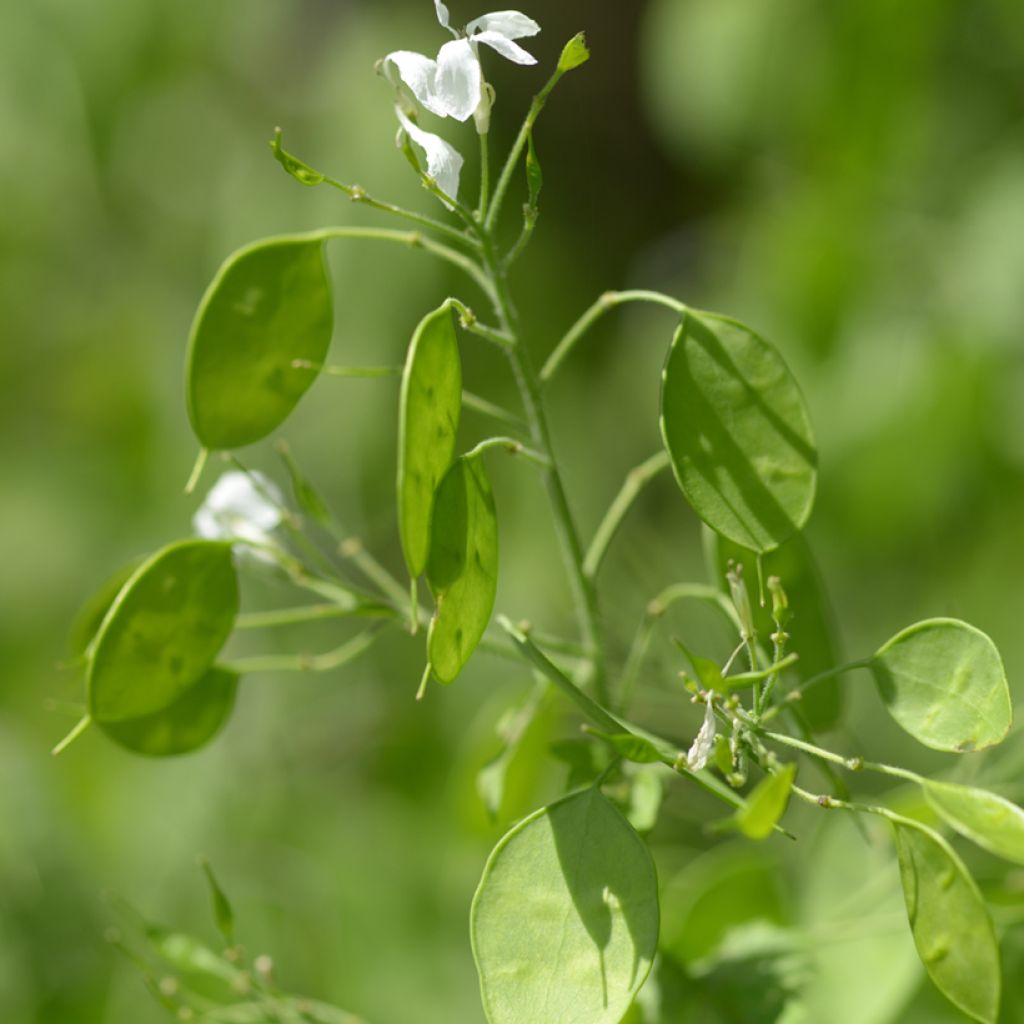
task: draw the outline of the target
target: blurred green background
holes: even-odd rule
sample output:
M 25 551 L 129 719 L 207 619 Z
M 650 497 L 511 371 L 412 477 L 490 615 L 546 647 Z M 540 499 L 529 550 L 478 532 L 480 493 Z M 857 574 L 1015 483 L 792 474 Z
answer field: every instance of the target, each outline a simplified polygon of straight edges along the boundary
M 245 945 L 272 954 L 287 988 L 340 1003 L 379 1024 L 483 1021 L 466 929 L 469 902 L 487 852 L 511 821 L 559 791 L 565 772 L 543 752 L 575 725 L 557 704 L 531 732 L 498 823 L 486 820 L 473 778 L 495 749 L 494 722 L 531 684 L 516 665 L 480 654 L 457 685 L 412 702 L 422 663 L 421 640 L 393 639 L 348 669 L 321 678 L 258 676 L 244 682 L 236 718 L 210 749 L 175 762 L 145 762 L 90 734 L 55 761 L 48 750 L 72 722 L 46 703 L 80 699 L 81 680 L 57 667 L 77 604 L 116 567 L 187 532 L 198 498 L 181 493 L 194 455 L 181 393 L 184 344 L 195 303 L 223 256 L 254 237 L 330 224 L 383 222 L 325 189 L 304 189 L 280 172 L 265 143 L 280 124 L 288 147 L 332 175 L 434 213 L 396 149 L 389 92 L 373 62 L 396 47 L 432 52 L 444 41 L 427 0 L 221 0 L 206 4 L 149 0 L 34 0 L 0 5 L 0 263 L 4 460 L 0 532 L 0 1019 L 6 1024 L 134 1024 L 165 1019 L 133 967 L 104 942 L 112 893 L 158 921 L 212 936 L 196 854 L 209 855 L 234 902 Z M 538 358 L 603 289 L 652 286 L 744 320 L 780 345 L 809 398 L 821 449 L 821 492 L 808 534 L 821 560 L 846 652 L 859 657 L 917 618 L 955 614 L 987 630 L 1002 650 L 1017 700 L 1024 694 L 1024 9 L 1017 0 L 665 0 L 605 5 L 571 1 L 526 9 L 545 29 L 531 44 L 541 70 L 487 61 L 498 95 L 493 138 L 506 144 L 566 38 L 585 27 L 594 59 L 559 86 L 536 132 L 546 182 L 538 234 L 513 281 Z M 860 1024 L 962 1020 L 929 989 L 915 963 L 886 839 L 794 810 L 799 843 L 707 850 L 701 821 L 719 811 L 676 783 L 650 840 L 667 890 L 666 932 L 712 935 L 680 961 L 710 952 L 730 921 L 758 917 L 788 926 L 783 956 L 740 955 L 693 983 L 667 960 L 660 991 L 686 1010 L 647 1009 L 646 1021 L 782 1021 L 787 986 L 801 988 L 809 1019 Z M 549 389 L 556 440 L 584 536 L 589 535 L 627 470 L 657 448 L 657 375 L 673 326 L 665 311 L 628 309 L 606 318 Z M 282 432 L 347 525 L 398 571 L 393 497 L 396 390 L 391 380 L 322 380 Z M 451 292 L 479 306 L 480 296 L 420 253 L 335 242 L 329 251 L 337 299 L 336 361 L 399 362 L 417 319 Z M 639 502 L 604 569 L 603 609 L 620 658 L 648 600 L 667 582 L 703 578 L 698 525 L 668 477 Z M 573 620 L 540 487 L 525 465 L 494 465 L 503 547 L 499 609 L 567 633 Z M 866 678 L 849 677 L 849 724 L 831 740 L 836 749 L 987 780 L 1019 800 L 1024 752 L 1015 736 L 997 756 L 953 760 L 918 749 L 883 716 Z M 970 854 L 1005 931 L 1005 1021 L 1024 1021 L 1024 875 Z M 653 660 L 654 694 L 645 710 L 687 737 L 698 715 L 671 685 L 677 666 L 665 649 Z M 466 345 L 466 376 L 473 390 L 513 404 L 506 368 L 493 352 Z M 327 628 L 263 641 L 323 648 L 338 642 Z M 267 445 L 245 457 L 281 476 Z M 469 154 L 473 129 L 442 130 Z M 482 12 L 452 0 L 453 23 Z M 466 414 L 467 443 L 488 427 Z

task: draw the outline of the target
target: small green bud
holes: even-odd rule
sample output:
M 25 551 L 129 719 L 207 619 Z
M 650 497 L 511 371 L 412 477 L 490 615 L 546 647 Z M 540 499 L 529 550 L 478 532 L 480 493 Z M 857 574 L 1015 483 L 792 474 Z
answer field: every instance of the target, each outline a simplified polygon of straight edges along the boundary
M 772 617 L 781 632 L 791 617 L 791 612 L 789 608 L 788 599 L 778 576 L 770 576 L 767 580 L 767 586 L 772 598 Z
M 563 49 L 558 64 L 558 70 L 563 73 L 570 71 L 584 64 L 591 56 L 586 44 L 584 32 L 580 32 L 569 40 Z

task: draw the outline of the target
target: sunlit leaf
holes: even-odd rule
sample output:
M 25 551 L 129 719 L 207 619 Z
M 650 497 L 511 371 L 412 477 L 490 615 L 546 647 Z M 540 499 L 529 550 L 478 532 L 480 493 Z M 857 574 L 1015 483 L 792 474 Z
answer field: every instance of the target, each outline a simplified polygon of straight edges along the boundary
M 658 892 L 654 866 L 646 846 L 624 818 L 595 788 L 571 795 L 527 817 L 501 840 L 487 863 L 471 912 L 471 933 L 486 1015 L 490 1024 L 563 1024 L 572 1020 L 591 1024 L 618 1024 L 651 968 L 658 936 Z
M 999 954 L 991 920 L 976 885 L 959 858 L 943 839 L 928 828 L 908 823 L 894 823 L 897 853 L 908 916 L 919 955 L 932 980 L 948 999 L 975 1020 L 995 1024 L 1000 999 L 1001 973 Z
M 799 660 L 785 673 L 793 683 L 808 679 L 841 663 L 837 632 L 831 607 L 812 551 L 804 535 L 800 532 L 763 557 L 763 576 L 778 576 L 787 594 L 792 620 L 786 624 L 786 631 L 790 636 L 786 650 L 798 652 Z M 704 542 L 707 569 L 712 583 L 728 594 L 725 576 L 729 560 L 742 565 L 744 579 L 757 580 L 756 554 L 705 527 Z M 835 726 L 842 712 L 843 694 L 841 679 L 831 679 L 816 684 L 803 694 L 799 706 L 813 731 L 823 731 Z M 766 646 L 775 627 L 770 616 L 770 602 L 763 608 L 756 600 L 753 604 L 753 613 L 759 640 Z
M 984 748 L 1001 742 L 1011 725 L 1012 710 L 1008 685 L 1000 654 L 989 637 L 971 625 L 954 619 L 930 619 L 912 625 L 889 640 L 874 656 L 870 665 L 882 698 L 897 723 L 924 745 L 939 750 L 961 752 Z
M 676 638 L 675 643 L 685 656 L 689 662 L 700 686 L 704 689 L 719 691 L 727 689 L 726 681 L 724 681 L 718 664 L 710 659 L 695 654 L 681 641 Z
M 713 529 L 749 549 L 764 552 L 776 548 L 806 523 L 813 503 L 816 484 L 816 452 L 806 407 L 797 385 L 777 350 L 742 324 L 714 314 L 687 312 L 674 338 L 663 373 L 661 417 L 662 435 L 681 489 L 699 516 Z
M 104 732 L 120 745 L 138 754 L 160 757 L 190 753 L 204 746 L 224 727 L 234 708 L 238 679 L 237 674 L 218 666 L 213 666 L 179 697 L 167 706 L 148 715 L 123 720 L 98 722 Z
M 238 586 L 229 543 L 187 539 L 164 548 L 142 565 L 123 587 L 99 629 L 87 675 L 89 716 L 100 725 L 153 715 L 175 703 L 207 672 L 232 630 L 238 607 Z
M 461 456 L 450 467 L 437 490 L 431 522 L 431 542 L 426 574 L 437 605 L 428 633 L 428 658 L 437 679 L 444 683 L 452 682 L 468 660 L 489 623 L 496 593 L 498 564 L 498 537 L 494 501 L 482 458 Z
M 460 357 L 450 302 L 445 302 L 440 308 L 429 314 L 418 325 L 409 347 L 402 380 L 398 438 L 398 477 L 397 490 L 399 531 L 407 565 L 412 576 L 418 576 L 425 570 L 429 554 L 431 519 L 436 490 L 452 460 L 460 415 L 462 386 Z
M 759 783 L 750 794 L 746 805 L 737 811 L 734 817 L 735 827 L 749 838 L 759 840 L 769 836 L 785 811 L 790 797 L 796 772 L 796 765 L 791 763 L 784 766 L 777 772 L 768 776 Z
M 1024 810 L 1007 799 L 983 789 L 948 783 L 927 780 L 923 782 L 924 793 L 929 803 L 945 822 L 962 835 L 994 854 L 1024 866 Z
M 209 449 L 227 449 L 248 445 L 268 435 L 285 420 L 318 375 L 312 368 L 324 364 L 333 331 L 332 295 L 325 268 L 322 237 L 313 235 L 275 238 L 257 242 L 235 252 L 223 264 L 202 299 L 192 327 L 187 359 L 187 403 L 191 424 L 200 444 Z

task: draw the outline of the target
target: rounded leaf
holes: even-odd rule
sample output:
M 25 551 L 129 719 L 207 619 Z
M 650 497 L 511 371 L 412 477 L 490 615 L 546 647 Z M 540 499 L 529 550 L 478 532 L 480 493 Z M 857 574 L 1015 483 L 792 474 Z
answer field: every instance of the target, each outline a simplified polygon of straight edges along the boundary
M 975 627 L 955 619 L 937 618 L 920 622 L 900 632 L 879 649 L 870 664 L 880 695 L 896 722 L 925 746 L 944 751 L 963 752 L 987 747 L 1002 741 L 1011 725 L 1012 711 L 1008 685 L 1000 654 L 990 638 Z
M 439 309 L 427 315 L 418 325 L 409 347 L 403 375 L 399 410 L 397 495 L 400 538 L 407 565 L 412 576 L 419 576 L 426 567 L 430 543 L 430 525 L 435 493 L 441 480 L 452 461 L 461 409 L 461 364 L 451 305 L 446 301 Z
M 930 805 L 945 822 L 962 835 L 990 852 L 1018 864 L 1024 865 L 1024 810 L 1007 799 L 983 789 L 929 780 L 923 783 L 924 793 Z
M 503 838 L 490 856 L 471 910 L 471 935 L 486 1016 L 490 1024 L 618 1024 L 650 971 L 657 944 L 659 921 L 657 877 L 648 849 L 623 816 L 594 788 L 569 796 L 529 816 Z
M 317 376 L 312 368 L 293 365 L 297 361 L 319 367 L 326 359 L 333 328 L 331 293 L 325 266 L 321 235 L 270 238 L 238 250 L 226 260 L 205 293 L 192 326 L 187 357 L 187 402 L 190 421 L 198 440 L 207 449 L 228 449 L 251 444 L 267 436 L 285 420 Z
M 229 543 L 189 539 L 164 548 L 142 565 L 123 587 L 106 616 L 97 635 L 87 674 L 88 707 L 91 719 L 100 724 L 136 719 L 164 710 L 176 702 L 207 672 L 232 630 L 238 607 L 238 586 Z
M 431 521 L 431 542 L 426 575 L 437 604 L 428 635 L 428 659 L 438 680 L 448 684 L 455 679 L 473 652 L 489 623 L 496 595 L 498 563 L 498 539 L 496 513 L 492 492 L 481 457 L 460 456 L 451 466 L 437 489 Z
M 225 725 L 234 707 L 238 678 L 234 672 L 215 665 L 169 706 L 149 715 L 120 721 L 101 721 L 100 726 L 116 743 L 135 753 L 156 757 L 179 755 L 195 751 L 210 741 Z
M 1000 1000 L 1001 976 L 999 953 L 991 920 L 975 883 L 958 857 L 942 838 L 928 829 L 908 823 L 894 823 L 895 838 L 905 902 L 913 936 L 920 957 L 932 980 L 948 999 L 975 1020 L 995 1024 Z
M 68 644 L 71 653 L 76 656 L 86 655 L 110 607 L 124 586 L 142 563 L 137 559 L 128 565 L 123 567 L 110 576 L 85 600 L 76 613 L 69 631 Z
M 661 432 L 680 488 L 700 518 L 720 534 L 753 551 L 766 552 L 777 547 L 806 523 L 812 507 L 816 485 L 816 451 L 807 411 L 798 386 L 777 349 L 742 324 L 715 314 L 687 312 L 675 334 L 662 375 Z

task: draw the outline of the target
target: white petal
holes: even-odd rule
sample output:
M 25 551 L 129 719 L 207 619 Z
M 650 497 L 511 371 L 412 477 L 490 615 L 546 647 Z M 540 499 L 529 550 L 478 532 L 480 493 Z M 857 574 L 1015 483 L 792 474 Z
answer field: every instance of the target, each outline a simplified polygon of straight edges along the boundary
M 258 472 L 249 474 L 234 470 L 221 476 L 193 517 L 193 527 L 199 536 L 209 539 L 242 539 L 260 543 L 270 543 L 269 535 L 283 520 L 283 497 L 274 483 Z
M 521 65 L 532 65 L 537 63 L 536 59 L 524 49 L 500 33 L 492 31 L 483 31 L 472 36 L 472 43 L 485 43 L 507 59 Z
M 434 86 L 436 101 L 444 110 L 446 115 L 465 122 L 473 113 L 481 100 L 482 76 L 479 61 L 468 39 L 459 39 L 445 44 L 437 55 L 437 69 Z
M 463 163 L 463 158 L 451 145 L 438 136 L 423 130 L 413 123 L 400 109 L 395 109 L 402 126 L 414 143 L 424 151 L 427 161 L 427 173 L 434 180 L 444 193 L 453 198 L 457 198 L 461 170 Z
M 444 3 L 439 0 L 434 0 L 437 19 L 442 27 L 450 30 L 450 18 L 448 9 Z
M 713 706 L 709 698 L 705 708 L 705 715 L 703 723 L 696 737 L 687 754 L 687 767 L 692 771 L 699 771 L 705 767 L 713 749 L 715 736 L 715 720 Z
M 435 61 L 421 54 L 410 51 L 396 51 L 385 56 L 385 65 L 390 62 L 397 68 L 400 78 L 409 88 L 419 103 L 428 110 L 443 117 L 447 115 L 446 109 L 436 96 L 435 83 L 438 69 Z
M 516 39 L 536 35 L 541 31 L 539 24 L 532 19 L 517 11 L 502 11 L 483 15 L 469 23 L 466 30 L 469 35 L 479 32 L 491 31 L 496 32 L 508 39 Z

